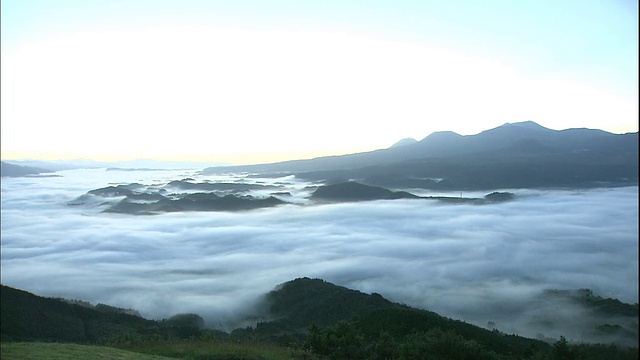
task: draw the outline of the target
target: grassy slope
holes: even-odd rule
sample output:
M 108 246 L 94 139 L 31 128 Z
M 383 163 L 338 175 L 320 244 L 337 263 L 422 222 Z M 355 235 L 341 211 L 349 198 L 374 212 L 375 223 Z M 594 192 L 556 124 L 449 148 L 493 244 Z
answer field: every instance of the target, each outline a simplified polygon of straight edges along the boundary
M 0 358 L 4 359 L 21 360 L 83 360 L 87 359 L 98 360 L 153 360 L 190 359 L 196 360 L 201 359 L 287 360 L 291 359 L 308 358 L 313 359 L 312 355 L 303 356 L 302 352 L 284 348 L 276 345 L 252 343 L 228 343 L 197 341 L 184 341 L 180 342 L 158 343 L 148 343 L 120 349 L 102 346 L 61 343 L 44 343 L 40 342 L 16 343 L 1 343 Z
M 301 349 L 293 349 L 273 344 L 248 341 L 237 342 L 223 341 L 189 340 L 183 340 L 172 342 L 150 342 L 125 346 L 121 348 L 141 353 L 148 354 L 155 354 L 175 358 L 201 360 L 219 359 L 268 360 L 287 360 L 304 358 L 307 359 L 315 358 Z
M 107 347 L 62 343 L 41 343 L 32 342 L 28 343 L 2 343 L 0 346 L 0 357 L 3 359 L 26 360 L 83 360 L 87 359 L 100 360 L 165 360 L 172 359 L 167 357 L 152 355 L 144 355 L 139 353 Z

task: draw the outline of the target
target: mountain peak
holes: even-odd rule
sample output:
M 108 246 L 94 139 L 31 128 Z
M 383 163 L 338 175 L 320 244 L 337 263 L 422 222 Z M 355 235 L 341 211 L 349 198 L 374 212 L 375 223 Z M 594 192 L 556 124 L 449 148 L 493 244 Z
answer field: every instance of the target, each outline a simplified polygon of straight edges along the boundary
M 495 137 L 495 136 L 506 139 L 516 137 L 523 137 L 542 136 L 543 133 L 557 132 L 557 131 L 544 127 L 532 121 L 523 121 L 525 122 L 507 123 L 500 126 L 487 130 L 481 132 L 481 133 L 473 136 L 480 136 L 478 135 Z
M 511 123 L 507 122 L 498 128 L 507 127 L 516 127 L 521 129 L 536 130 L 551 130 L 533 121 L 530 120 L 526 121 Z
M 422 141 L 428 139 L 433 142 L 436 138 L 438 141 L 444 141 L 453 139 L 457 139 L 463 137 L 463 136 L 455 132 L 451 131 L 438 131 L 432 133 L 423 139 Z
M 400 140 L 392 145 L 391 147 L 398 147 L 402 146 L 411 145 L 417 143 L 418 141 L 413 138 L 404 138 Z

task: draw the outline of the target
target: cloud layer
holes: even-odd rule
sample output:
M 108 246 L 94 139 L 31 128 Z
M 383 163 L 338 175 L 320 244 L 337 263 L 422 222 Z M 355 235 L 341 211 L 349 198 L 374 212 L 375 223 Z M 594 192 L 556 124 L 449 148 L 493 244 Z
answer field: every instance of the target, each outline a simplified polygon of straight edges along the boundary
M 543 290 L 591 288 L 597 294 L 633 303 L 638 302 L 638 188 L 579 190 L 515 190 L 517 201 L 490 205 L 448 205 L 426 200 L 398 200 L 326 205 L 289 205 L 246 212 L 201 212 L 138 216 L 99 213 L 100 207 L 69 207 L 66 203 L 92 189 L 116 183 L 140 182 L 149 184 L 196 175 L 187 171 L 149 172 L 107 172 L 100 170 L 63 171 L 60 178 L 19 178 L 2 180 L 2 280 L 4 284 L 48 296 L 60 296 L 139 310 L 144 317 L 166 318 L 177 313 L 196 312 L 204 316 L 209 326 L 229 328 L 237 317 L 249 314 L 261 295 L 273 289 L 278 284 L 301 276 L 316 277 L 350 288 L 379 293 L 392 300 L 427 309 L 483 326 L 492 320 L 501 330 L 531 336 L 544 330 L 547 336 L 559 335 L 531 324 L 543 321 L 542 314 L 575 319 L 578 309 L 553 314 L 554 304 L 538 301 Z M 291 177 L 277 180 L 290 186 L 293 197 L 306 189 Z

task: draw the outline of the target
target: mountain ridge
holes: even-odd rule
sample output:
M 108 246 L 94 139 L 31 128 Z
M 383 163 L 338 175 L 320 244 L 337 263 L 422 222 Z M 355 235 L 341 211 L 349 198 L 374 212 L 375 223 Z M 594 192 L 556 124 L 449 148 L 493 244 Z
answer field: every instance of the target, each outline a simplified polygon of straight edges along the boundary
M 12 177 L 33 176 L 37 176 L 44 173 L 52 173 L 53 171 L 45 168 L 29 166 L 25 166 L 8 163 L 4 161 L 1 161 L 1 166 L 0 173 L 2 177 Z
M 418 142 L 368 152 L 255 165 L 205 168 L 201 173 L 212 174 L 234 171 L 265 173 L 293 174 L 305 179 L 328 182 L 340 182 L 352 179 L 370 185 L 390 185 L 412 182 L 421 187 L 430 188 L 428 183 L 421 184 L 414 179 L 437 178 L 447 180 L 437 188 L 442 189 L 444 185 L 451 190 L 535 187 L 581 187 L 635 185 L 638 180 L 638 133 L 624 134 L 615 134 L 596 129 L 575 128 L 562 130 L 548 129 L 532 121 L 509 123 L 471 135 L 461 135 L 448 131 L 433 133 Z M 385 180 L 380 182 L 373 178 Z

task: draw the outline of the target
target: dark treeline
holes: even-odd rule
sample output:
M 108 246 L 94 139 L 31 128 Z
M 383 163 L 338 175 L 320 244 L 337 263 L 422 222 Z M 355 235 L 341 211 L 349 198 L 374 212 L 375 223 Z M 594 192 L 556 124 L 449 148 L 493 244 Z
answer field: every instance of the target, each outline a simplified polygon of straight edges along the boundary
M 416 309 L 388 301 L 378 294 L 365 294 L 316 279 L 301 278 L 285 283 L 265 296 L 265 301 L 273 320 L 258 323 L 255 327 L 239 328 L 228 333 L 204 328 L 204 320 L 196 314 L 182 314 L 160 321 L 147 320 L 132 314 L 127 310 L 106 306 L 89 306 L 85 303 L 42 297 L 5 286 L 1 287 L 1 342 L 22 341 L 67 342 L 105 345 L 158 355 L 171 353 L 173 347 L 182 349 L 195 344 L 233 344 L 237 346 L 263 344 L 290 349 L 291 358 L 318 359 L 609 359 L 638 359 L 638 349 L 608 344 L 573 344 L 563 338 L 551 343 L 484 329 L 464 322 L 443 317 L 433 312 Z M 637 306 L 617 302 L 613 308 L 618 312 L 637 312 Z M 600 310 L 615 304 L 605 299 L 594 297 L 588 301 L 595 303 Z M 204 353 L 192 358 L 209 358 Z

